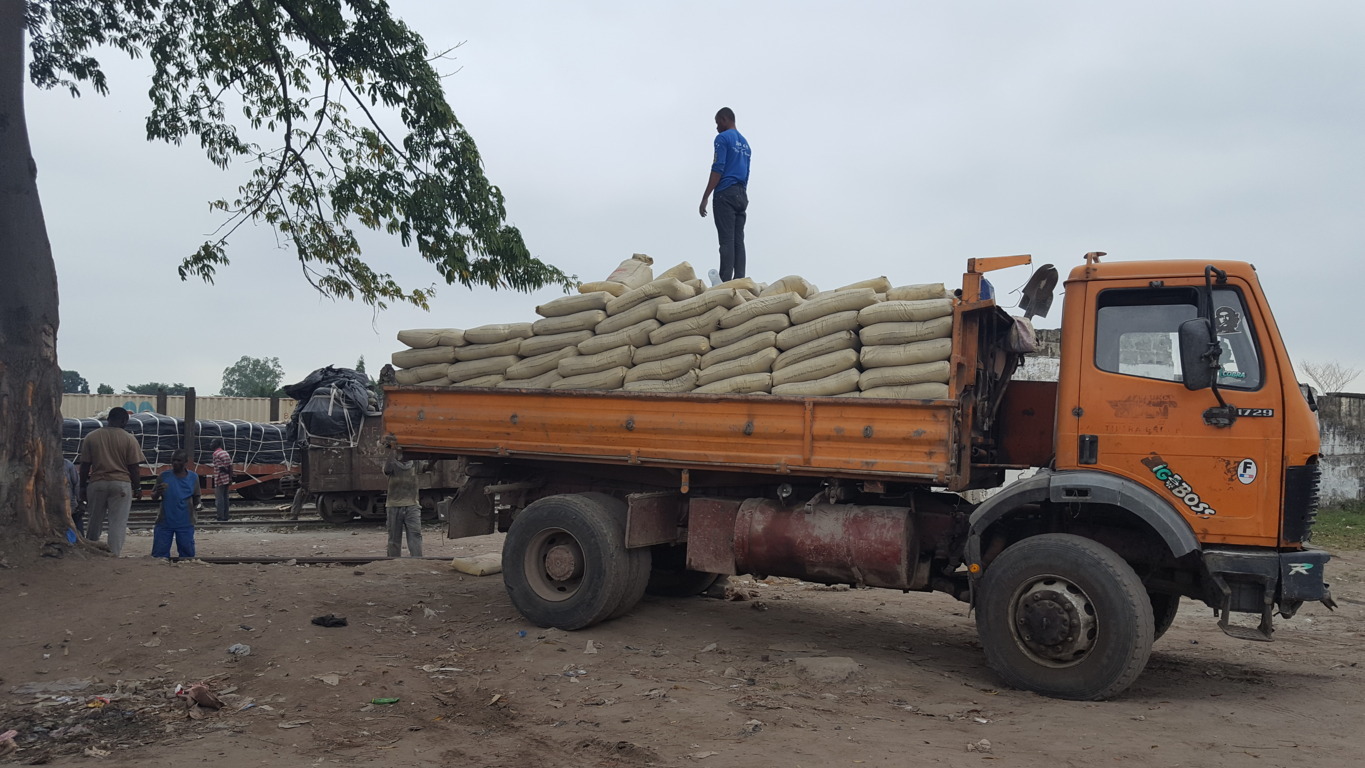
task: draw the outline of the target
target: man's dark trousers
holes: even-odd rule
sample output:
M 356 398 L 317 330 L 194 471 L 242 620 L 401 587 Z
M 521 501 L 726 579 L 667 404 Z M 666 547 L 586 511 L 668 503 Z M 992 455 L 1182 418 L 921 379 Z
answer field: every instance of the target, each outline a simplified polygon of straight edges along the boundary
M 738 184 L 734 184 L 714 194 L 713 213 L 719 239 L 720 267 L 719 272 L 722 282 L 745 277 L 746 261 L 744 239 L 744 230 L 748 200 L 745 186 Z
M 229 485 L 218 485 L 215 489 L 215 505 L 216 519 L 220 521 L 225 521 L 229 519 Z

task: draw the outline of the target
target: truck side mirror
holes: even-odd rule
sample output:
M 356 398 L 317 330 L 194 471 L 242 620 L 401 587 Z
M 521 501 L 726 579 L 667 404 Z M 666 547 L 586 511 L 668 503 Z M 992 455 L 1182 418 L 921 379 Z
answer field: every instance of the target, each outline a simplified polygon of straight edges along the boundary
M 1195 318 L 1181 323 L 1178 330 L 1179 351 L 1184 384 L 1188 390 L 1198 390 L 1213 387 L 1215 374 L 1219 369 L 1218 360 L 1222 352 L 1211 322 L 1208 318 Z

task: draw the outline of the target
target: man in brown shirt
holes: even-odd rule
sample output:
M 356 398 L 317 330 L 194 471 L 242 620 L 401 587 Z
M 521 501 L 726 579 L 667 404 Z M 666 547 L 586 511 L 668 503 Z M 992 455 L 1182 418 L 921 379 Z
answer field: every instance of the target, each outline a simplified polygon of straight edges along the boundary
M 389 477 L 386 501 L 388 538 L 387 553 L 389 557 L 400 557 L 402 543 L 405 533 L 410 557 L 423 557 L 422 546 L 421 515 L 418 473 L 415 461 L 402 461 L 401 452 L 394 443 L 392 436 L 387 436 L 381 443 L 390 450 L 383 471 Z
M 134 487 L 139 483 L 139 466 L 145 459 L 137 440 L 125 428 L 130 416 L 125 409 L 116 407 L 109 410 L 108 425 L 94 431 L 82 441 L 78 457 L 82 498 L 87 502 L 87 522 L 86 537 L 93 542 L 99 540 L 107 515 L 109 524 L 109 549 L 116 557 L 120 554 L 124 543 Z

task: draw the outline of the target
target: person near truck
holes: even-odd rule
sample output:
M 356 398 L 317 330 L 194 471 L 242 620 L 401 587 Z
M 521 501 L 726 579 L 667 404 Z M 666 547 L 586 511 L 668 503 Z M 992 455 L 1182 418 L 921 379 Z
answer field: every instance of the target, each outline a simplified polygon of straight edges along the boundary
M 715 116 L 717 135 L 714 141 L 714 152 L 710 175 L 699 209 L 700 215 L 706 218 L 708 201 L 714 192 L 714 220 L 718 234 L 720 259 L 719 280 L 723 282 L 744 277 L 746 268 L 744 233 L 748 200 L 747 196 L 751 151 L 746 139 L 737 131 L 734 112 L 727 106 L 717 112 Z
M 152 557 L 169 558 L 172 540 L 176 543 L 177 557 L 182 558 L 195 558 L 194 524 L 194 511 L 200 505 L 200 486 L 198 474 L 186 468 L 188 453 L 183 449 L 177 449 L 171 456 L 171 469 L 163 471 L 153 492 L 153 499 L 161 502 L 153 533 Z
M 390 557 L 400 557 L 402 540 L 406 534 L 409 557 L 422 557 L 421 512 L 416 461 L 402 461 L 401 452 L 390 435 L 382 442 L 389 452 L 383 470 L 388 477 L 388 484 L 386 501 L 388 538 L 386 554 Z
M 215 439 L 212 443 L 212 462 L 215 472 L 215 519 L 219 521 L 229 521 L 229 493 L 232 480 L 232 462 L 231 455 L 225 450 L 221 439 Z
M 81 442 L 79 455 L 81 498 L 87 504 L 87 539 L 97 541 L 108 518 L 108 545 L 112 555 L 119 556 L 124 544 L 134 490 L 139 484 L 139 466 L 146 459 L 136 438 L 125 429 L 129 419 L 128 411 L 120 407 L 113 407 L 108 414 L 107 425 L 92 432 Z

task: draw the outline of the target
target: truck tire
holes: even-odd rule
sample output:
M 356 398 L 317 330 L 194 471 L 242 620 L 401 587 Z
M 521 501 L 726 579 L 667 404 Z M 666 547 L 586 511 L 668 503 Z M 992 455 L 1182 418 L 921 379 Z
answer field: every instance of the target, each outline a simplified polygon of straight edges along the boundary
M 1152 608 L 1154 620 L 1154 633 L 1153 638 L 1154 642 L 1165 634 L 1172 624 L 1178 613 L 1180 598 L 1180 594 L 1149 592 L 1148 595 Z
M 349 523 L 353 517 L 353 511 L 347 502 L 346 494 L 324 493 L 317 496 L 316 503 L 319 517 L 326 522 L 333 524 L 340 524 Z
M 987 569 L 981 581 L 977 609 L 978 634 L 990 666 L 1011 686 L 1058 698 L 1077 700 L 1102 700 L 1121 693 L 1139 676 L 1150 654 L 1154 631 L 1151 601 L 1135 571 L 1113 551 L 1089 539 L 1069 534 L 1047 534 L 1027 538 L 1008 547 Z
M 643 598 L 649 581 L 652 564 L 652 553 L 648 547 L 627 549 L 627 556 L 631 562 L 629 580 L 621 601 L 615 609 L 607 616 L 607 620 L 617 618 L 627 613 Z M 580 495 L 599 504 L 611 514 L 619 523 L 624 537 L 628 508 L 624 501 L 606 494 L 593 492 Z
M 579 495 L 559 495 L 542 498 L 525 507 L 516 517 L 509 530 L 503 546 L 504 583 L 512 604 L 524 618 L 539 626 L 570 630 L 585 628 L 608 618 L 625 602 L 637 566 L 624 545 L 624 523 L 599 500 Z
M 698 595 L 706 591 L 720 578 L 719 574 L 686 569 L 686 551 L 685 546 L 662 544 L 653 547 L 653 565 L 645 591 L 650 595 L 662 597 L 689 597 Z

